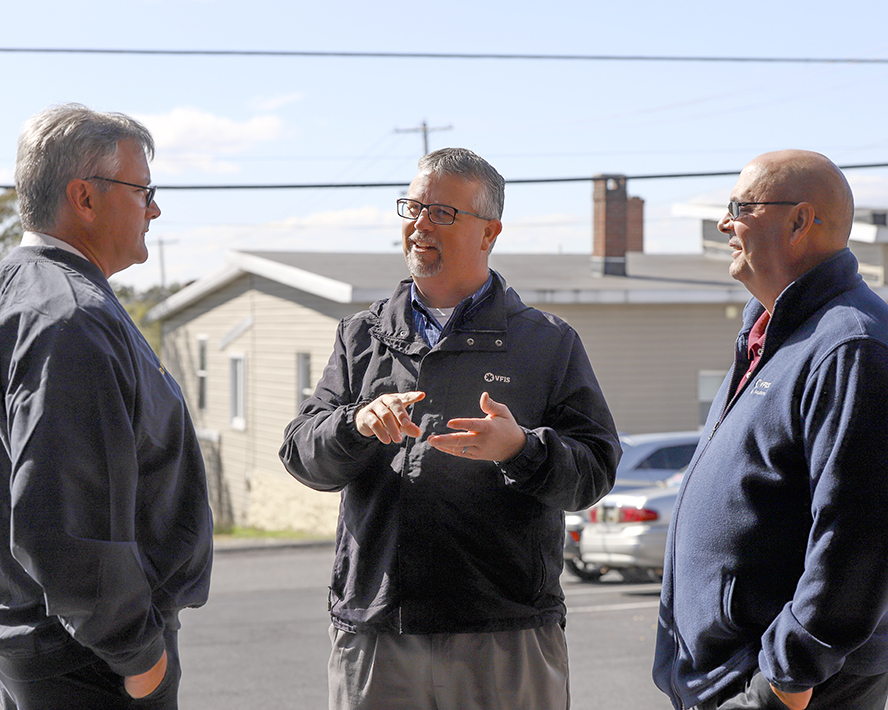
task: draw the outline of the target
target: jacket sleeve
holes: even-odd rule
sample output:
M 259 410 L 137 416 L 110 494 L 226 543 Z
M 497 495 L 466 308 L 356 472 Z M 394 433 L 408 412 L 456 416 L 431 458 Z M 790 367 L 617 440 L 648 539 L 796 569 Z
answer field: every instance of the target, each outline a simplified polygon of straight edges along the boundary
M 856 341 L 840 346 L 810 377 L 802 397 L 800 437 L 804 440 L 810 475 L 812 526 L 807 545 L 804 570 L 793 597 L 765 632 L 759 665 L 769 682 L 788 692 L 797 692 L 816 686 L 845 666 L 847 656 L 870 639 L 888 609 L 888 531 L 883 520 L 888 503 L 888 347 L 873 341 Z
M 580 338 L 573 329 L 568 327 L 559 345 L 558 365 L 545 414 L 539 426 L 525 428 L 527 439 L 524 449 L 513 460 L 498 464 L 506 482 L 551 507 L 562 510 L 580 510 L 592 505 L 609 492 L 614 484 L 616 468 L 622 453 L 614 423 Z
M 301 482 L 317 491 L 340 491 L 352 480 L 366 470 L 373 459 L 381 453 L 384 446 L 376 438 L 362 436 L 357 430 L 354 420 L 356 411 L 369 402 L 360 400 L 361 384 L 354 375 L 355 368 L 360 366 L 361 355 L 346 347 L 345 323 L 340 323 L 333 352 L 313 395 L 303 403 L 298 416 L 285 428 L 283 444 L 279 452 L 281 460 L 288 472 Z
M 11 466 L 11 553 L 43 592 L 46 613 L 57 618 L 78 643 L 92 650 L 122 676 L 147 672 L 159 659 L 164 649 L 162 617 L 152 605 L 152 594 L 135 539 L 136 493 L 139 477 L 132 417 L 134 403 L 138 393 L 126 338 L 112 323 L 76 312 L 71 318 L 48 323 L 39 315 L 22 321 L 10 368 L 10 378 L 6 396 Z

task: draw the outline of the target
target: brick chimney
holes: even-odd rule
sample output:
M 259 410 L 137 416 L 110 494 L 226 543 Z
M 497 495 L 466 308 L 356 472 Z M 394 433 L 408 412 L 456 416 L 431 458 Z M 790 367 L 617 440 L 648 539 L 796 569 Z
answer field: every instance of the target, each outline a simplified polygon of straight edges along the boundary
M 626 252 L 643 252 L 643 226 L 644 202 L 643 198 L 630 196 L 627 202 L 627 217 Z
M 610 275 L 626 276 L 626 251 L 643 251 L 643 199 L 627 196 L 625 175 L 597 175 L 593 185 L 593 248 L 591 260 L 592 273 L 597 276 Z

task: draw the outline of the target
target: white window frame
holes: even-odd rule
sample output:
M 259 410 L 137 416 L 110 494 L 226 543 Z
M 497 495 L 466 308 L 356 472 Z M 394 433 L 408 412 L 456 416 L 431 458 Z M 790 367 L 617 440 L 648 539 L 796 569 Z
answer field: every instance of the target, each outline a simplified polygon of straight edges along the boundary
M 197 409 L 203 411 L 207 409 L 208 379 L 208 355 L 209 351 L 208 347 L 209 343 L 207 335 L 201 335 L 197 337 L 197 367 L 196 371 L 197 385 Z
M 308 352 L 298 352 L 296 355 L 296 405 L 297 411 L 305 400 L 313 394 L 311 386 L 311 354 Z
M 246 356 L 241 353 L 230 353 L 229 358 L 229 389 L 230 411 L 230 428 L 242 431 L 246 429 Z

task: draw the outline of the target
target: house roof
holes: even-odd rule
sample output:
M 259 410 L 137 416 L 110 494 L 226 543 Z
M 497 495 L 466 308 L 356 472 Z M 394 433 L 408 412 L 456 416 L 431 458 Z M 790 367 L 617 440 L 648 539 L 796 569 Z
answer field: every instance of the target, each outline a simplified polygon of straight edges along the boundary
M 857 242 L 875 244 L 888 244 L 888 225 L 886 225 L 887 208 L 856 207 L 849 238 L 850 242 Z M 672 205 L 672 215 L 680 217 L 688 217 L 717 223 L 726 213 L 726 205 L 714 205 L 707 203 L 701 203 L 692 202 Z
M 612 303 L 656 304 L 663 303 L 746 303 L 749 293 L 728 275 L 728 261 L 701 255 L 650 255 L 631 252 L 627 254 L 627 276 L 593 276 L 589 254 L 512 254 L 493 252 L 489 262 L 529 304 Z M 336 302 L 362 304 L 389 296 L 397 282 L 410 276 L 401 253 L 335 253 L 267 251 L 233 251 L 226 254 L 226 266 L 184 288 L 151 310 L 148 315 L 149 321 L 161 320 L 186 308 L 245 274 L 259 275 L 280 283 Z

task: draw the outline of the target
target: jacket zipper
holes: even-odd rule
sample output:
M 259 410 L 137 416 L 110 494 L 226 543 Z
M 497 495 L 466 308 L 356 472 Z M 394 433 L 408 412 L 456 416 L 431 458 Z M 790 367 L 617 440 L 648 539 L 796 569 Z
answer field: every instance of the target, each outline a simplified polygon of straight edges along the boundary
M 700 455 L 695 463 L 694 468 L 687 471 L 685 478 L 688 482 L 696 467 L 698 462 L 704 455 L 714 435 L 724 420 L 733 401 L 739 393 L 739 385 L 732 387 L 737 368 L 737 361 L 735 357 L 728 389 L 721 413 L 708 436 Z M 671 684 L 674 697 L 678 699 L 681 710 L 688 710 L 679 694 L 677 683 L 677 667 L 674 659 L 671 675 Z M 673 658 L 677 660 L 680 650 L 678 639 L 678 631 L 676 627 L 673 636 L 674 653 Z M 677 499 L 673 514 L 673 521 L 677 519 L 687 482 L 682 490 L 682 497 Z M 673 560 L 673 569 L 675 569 L 675 557 L 676 539 L 674 534 L 670 552 Z M 761 359 L 756 368 L 756 372 L 761 364 Z M 673 600 L 675 591 L 673 584 Z M 750 373 L 750 380 L 752 375 L 755 371 Z

